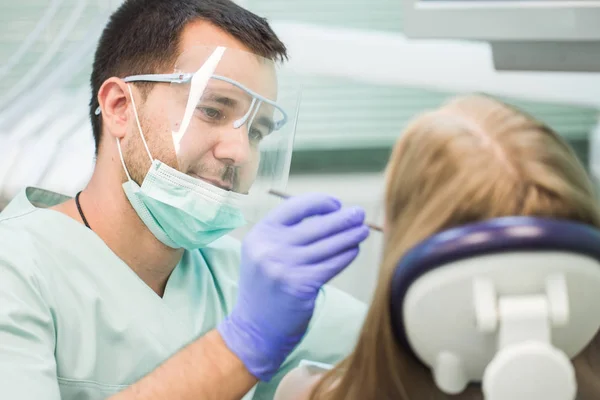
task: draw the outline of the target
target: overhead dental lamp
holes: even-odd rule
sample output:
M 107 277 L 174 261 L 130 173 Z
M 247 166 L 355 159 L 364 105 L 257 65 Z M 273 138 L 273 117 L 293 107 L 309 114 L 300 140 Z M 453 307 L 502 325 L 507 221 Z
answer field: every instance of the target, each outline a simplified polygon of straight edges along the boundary
M 491 1 L 487 0 L 403 0 L 403 32 L 411 39 L 463 39 L 489 42 L 492 48 L 495 68 L 499 70 L 525 71 L 600 72 L 600 1 L 594 0 L 562 1 L 518 0 Z

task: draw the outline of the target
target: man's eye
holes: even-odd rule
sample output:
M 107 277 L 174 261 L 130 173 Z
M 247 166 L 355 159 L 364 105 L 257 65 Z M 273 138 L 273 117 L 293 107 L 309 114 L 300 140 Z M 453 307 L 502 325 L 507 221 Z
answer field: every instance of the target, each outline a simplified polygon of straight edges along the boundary
M 211 120 L 219 120 L 223 118 L 222 112 L 218 110 L 213 108 L 207 107 L 199 107 L 197 108 L 203 116 Z
M 252 141 L 259 141 L 263 139 L 265 135 L 258 129 L 256 128 L 251 128 L 249 134 L 249 139 Z

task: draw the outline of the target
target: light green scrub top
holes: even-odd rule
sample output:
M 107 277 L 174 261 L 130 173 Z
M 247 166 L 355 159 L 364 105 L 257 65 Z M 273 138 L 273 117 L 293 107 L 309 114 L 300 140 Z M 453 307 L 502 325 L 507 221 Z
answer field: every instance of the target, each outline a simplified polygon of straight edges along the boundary
M 71 218 L 46 208 L 66 201 L 68 197 L 29 187 L 17 196 L 0 215 L 0 398 L 26 400 L 73 400 L 104 399 L 139 380 L 191 341 L 214 328 L 231 310 L 236 297 L 240 258 L 239 242 L 226 236 L 200 251 L 186 252 L 169 279 L 163 299 L 150 289 L 124 262 L 115 255 L 95 233 Z M 321 291 L 316 310 L 305 338 L 283 365 L 276 377 L 269 383 L 260 383 L 243 399 L 272 399 L 278 383 L 284 375 L 304 359 L 333 364 L 349 353 L 355 344 L 366 310 L 364 305 L 348 295 L 330 286 Z M 135 241 L 134 237 L 122 237 L 123 241 Z

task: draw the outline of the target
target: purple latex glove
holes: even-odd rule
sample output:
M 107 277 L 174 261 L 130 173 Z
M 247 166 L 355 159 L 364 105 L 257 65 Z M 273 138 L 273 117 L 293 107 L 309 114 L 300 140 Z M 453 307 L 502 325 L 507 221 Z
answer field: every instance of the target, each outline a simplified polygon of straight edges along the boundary
M 320 194 L 306 194 L 288 199 L 270 213 L 251 230 L 243 241 L 238 299 L 231 314 L 217 328 L 230 350 L 239 357 L 250 372 L 260 380 L 267 381 L 275 374 L 285 359 L 300 341 L 305 333 L 314 310 L 317 296 L 321 287 L 351 263 L 359 253 L 359 244 L 368 237 L 369 229 L 364 224 L 365 213 L 360 207 L 342 208 L 340 202 L 331 196 Z

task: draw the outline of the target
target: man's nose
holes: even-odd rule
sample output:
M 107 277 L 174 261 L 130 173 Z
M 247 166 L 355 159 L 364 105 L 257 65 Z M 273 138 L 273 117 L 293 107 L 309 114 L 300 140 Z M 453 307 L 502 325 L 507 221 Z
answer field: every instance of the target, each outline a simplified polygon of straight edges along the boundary
M 213 149 L 214 157 L 227 164 L 235 166 L 241 166 L 245 164 L 249 161 L 250 153 L 250 145 L 248 137 L 248 131 L 246 125 L 236 129 L 233 128 L 221 133 Z

